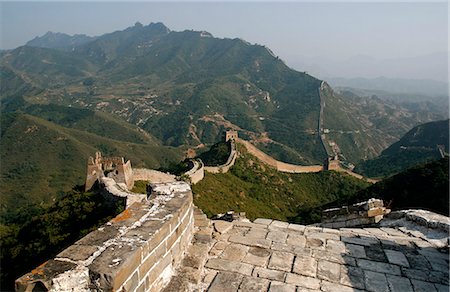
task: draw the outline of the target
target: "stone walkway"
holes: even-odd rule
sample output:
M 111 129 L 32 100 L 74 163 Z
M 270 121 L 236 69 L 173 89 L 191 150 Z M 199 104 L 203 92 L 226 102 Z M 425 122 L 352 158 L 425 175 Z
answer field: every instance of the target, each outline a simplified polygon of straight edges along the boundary
M 383 227 L 377 228 L 332 229 L 291 224 L 267 219 L 257 219 L 253 223 L 238 221 L 230 222 L 213 220 L 215 229 L 200 284 L 195 290 L 217 292 L 236 291 L 293 291 L 301 292 L 324 291 L 350 291 L 403 292 L 408 291 L 449 292 L 449 270 L 448 245 L 444 248 L 439 248 L 420 233 L 413 230 Z

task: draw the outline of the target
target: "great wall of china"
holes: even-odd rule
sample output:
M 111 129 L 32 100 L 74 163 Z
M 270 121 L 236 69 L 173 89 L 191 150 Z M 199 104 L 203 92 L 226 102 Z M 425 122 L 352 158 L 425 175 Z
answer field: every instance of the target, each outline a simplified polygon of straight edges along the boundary
M 88 159 L 86 184 L 98 185 L 106 198 L 126 199 L 126 209 L 115 218 L 79 240 L 48 261 L 16 280 L 16 291 L 262 291 L 323 291 L 449 291 L 449 263 L 448 259 L 450 218 L 423 210 L 412 210 L 389 212 L 380 200 L 372 200 L 351 206 L 324 211 L 322 223 L 308 226 L 261 218 L 251 222 L 242 216 L 226 220 L 209 220 L 193 203 L 192 193 L 188 183 L 176 180 L 175 176 L 148 169 L 132 169 L 131 162 L 124 162 L 123 158 L 103 158 L 99 152 L 95 158 Z M 203 179 L 203 163 L 194 160 L 188 175 L 193 184 Z M 146 194 L 131 193 L 131 188 L 136 180 L 151 180 Z

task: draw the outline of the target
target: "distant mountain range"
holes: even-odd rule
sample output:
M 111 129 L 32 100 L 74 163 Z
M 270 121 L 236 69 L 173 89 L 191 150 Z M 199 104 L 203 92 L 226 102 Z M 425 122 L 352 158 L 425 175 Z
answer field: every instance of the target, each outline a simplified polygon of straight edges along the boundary
M 25 46 L 3 53 L 1 59 L 2 78 L 7 81 L 1 90 L 1 97 L 4 101 L 22 97 L 29 103 L 53 103 L 68 107 L 86 108 L 110 113 L 140 127 L 153 135 L 164 144 L 174 146 L 187 145 L 193 147 L 215 143 L 225 128 L 232 128 L 277 158 L 290 162 L 307 164 L 323 162 L 326 155 L 319 138 L 318 123 L 320 108 L 320 80 L 304 73 L 292 70 L 264 46 L 250 44 L 240 39 L 219 39 L 204 31 L 171 31 L 161 23 L 141 24 L 137 22 L 134 26 L 93 38 L 50 33 L 31 41 Z M 384 117 L 371 116 L 371 108 L 386 108 L 386 101 L 370 98 L 355 98 L 339 94 L 339 107 L 325 107 L 325 126 L 339 132 L 360 129 L 359 134 L 346 137 L 340 146 L 344 154 L 354 163 L 362 159 L 373 157 L 407 131 L 419 123 L 446 118 L 442 112 L 430 112 L 428 108 L 400 106 L 402 111 L 411 118 Z M 382 135 L 373 138 L 370 131 L 385 133 L 387 127 L 392 127 L 385 139 Z M 354 120 L 340 124 L 332 123 L 343 118 Z M 395 110 L 398 105 L 390 103 L 388 111 Z M 361 119 L 371 120 L 362 127 Z M 389 123 L 381 122 L 389 118 Z M 355 151 L 356 147 L 365 151 Z M 334 125 L 327 125 L 328 120 Z
M 334 88 L 335 86 L 342 87 L 349 87 L 359 89 L 371 90 L 402 94 L 419 94 L 427 96 L 444 96 L 448 98 L 448 82 L 443 82 L 427 79 L 405 79 L 393 78 L 379 77 L 377 78 L 327 78 L 327 80 Z
M 449 120 L 444 120 L 423 124 L 415 127 L 407 133 L 398 141 L 390 146 L 382 152 L 380 156 L 374 159 L 365 161 L 356 167 L 356 171 L 371 177 L 376 177 L 392 175 L 413 166 L 441 158 L 449 153 Z
M 40 47 L 45 48 L 58 49 L 71 50 L 78 46 L 95 40 L 95 37 L 92 37 L 82 34 L 69 35 L 64 33 L 54 32 L 49 31 L 45 35 L 36 37 L 26 43 L 26 46 Z

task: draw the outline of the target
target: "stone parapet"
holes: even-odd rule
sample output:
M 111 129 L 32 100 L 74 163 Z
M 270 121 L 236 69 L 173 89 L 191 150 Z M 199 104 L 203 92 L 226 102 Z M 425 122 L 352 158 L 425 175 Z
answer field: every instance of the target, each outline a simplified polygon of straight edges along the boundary
M 192 195 L 189 185 L 183 182 L 152 185 L 153 194 L 148 202 L 135 203 L 109 222 L 84 237 L 57 255 L 55 259 L 51 259 L 29 273 L 16 280 L 16 291 L 31 291 L 35 289 L 44 289 L 58 291 L 159 291 L 168 283 L 174 271 L 179 264 L 193 237 L 194 221 Z
M 189 161 L 190 167 L 189 171 L 185 172 L 185 175 L 189 177 L 191 183 L 194 184 L 198 183 L 200 181 L 204 178 L 204 166 L 203 162 L 199 159 L 195 160 L 191 160 Z
M 372 198 L 367 201 L 343 207 L 324 210 L 322 214 L 322 223 L 319 224 L 324 227 L 334 228 L 353 227 L 369 225 L 377 223 L 382 220 L 384 215 L 389 213 L 390 209 L 385 208 L 382 200 Z
M 207 172 L 214 173 L 224 173 L 228 172 L 231 167 L 233 166 L 237 157 L 237 153 L 235 141 L 234 139 L 231 139 L 231 149 L 230 154 L 225 164 L 213 167 L 209 166 L 205 166 L 204 168 Z

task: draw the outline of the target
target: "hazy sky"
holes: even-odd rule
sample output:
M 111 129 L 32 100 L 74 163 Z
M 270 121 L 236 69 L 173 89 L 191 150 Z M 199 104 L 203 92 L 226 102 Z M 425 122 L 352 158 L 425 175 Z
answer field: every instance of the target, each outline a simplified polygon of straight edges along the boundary
M 180 30 L 191 29 L 208 31 L 217 37 L 242 38 L 252 43 L 264 44 L 289 64 L 297 65 L 313 59 L 319 64 L 321 58 L 340 61 L 359 56 L 368 56 L 378 59 L 392 59 L 433 54 L 437 52 L 448 52 L 448 7 L 446 2 L 434 3 L 329 3 L 287 2 L 283 3 L 267 2 L 212 2 L 81 2 L 1 2 L 1 27 L 2 31 L 1 48 L 9 49 L 22 45 L 37 35 L 42 35 L 48 31 L 57 31 L 71 34 L 80 33 L 91 35 L 97 35 L 126 28 L 138 21 L 144 24 L 161 21 L 172 30 Z

